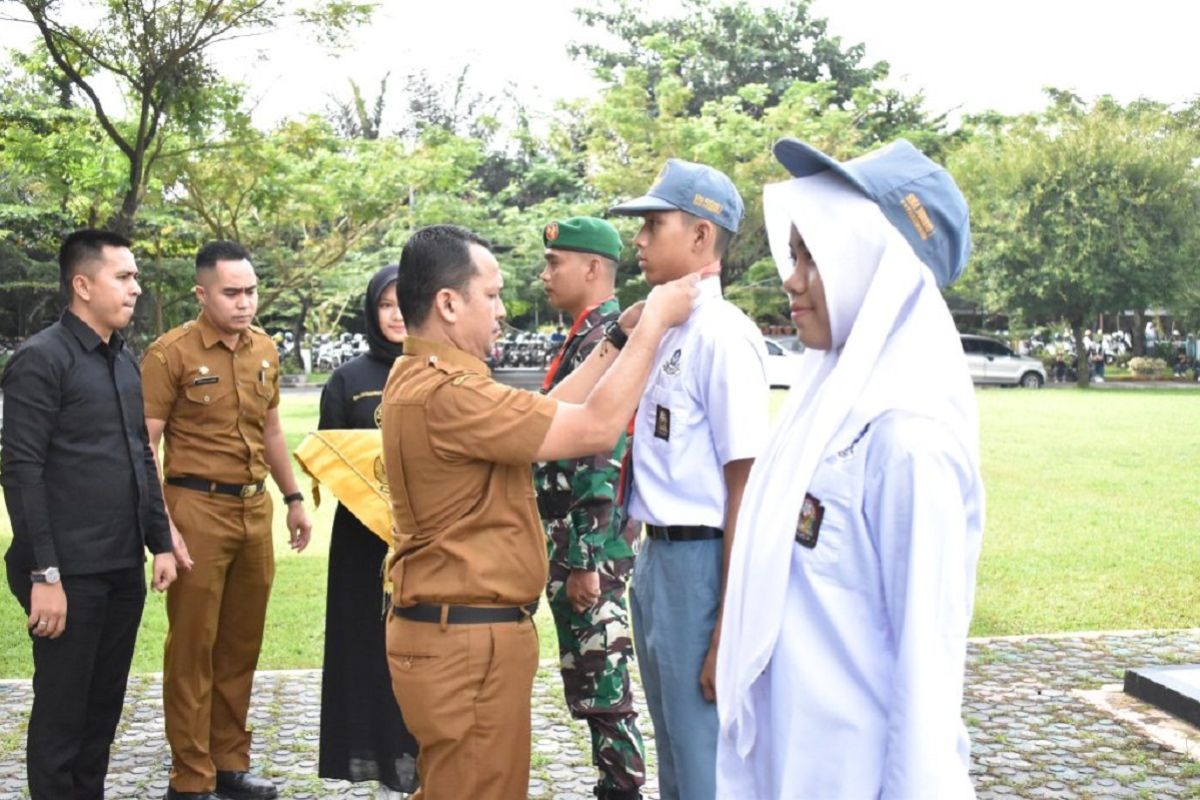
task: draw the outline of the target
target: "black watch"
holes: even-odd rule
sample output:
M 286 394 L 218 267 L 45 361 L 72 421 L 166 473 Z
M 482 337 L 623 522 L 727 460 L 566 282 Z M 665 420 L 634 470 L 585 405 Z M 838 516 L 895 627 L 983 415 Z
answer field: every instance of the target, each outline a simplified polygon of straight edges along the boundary
M 604 338 L 618 350 L 622 349 L 628 341 L 628 335 L 621 327 L 618 320 L 613 320 L 606 324 L 604 332 Z
M 288 505 L 295 501 L 304 502 L 304 495 L 298 491 L 293 493 L 285 495 L 283 498 L 284 503 Z

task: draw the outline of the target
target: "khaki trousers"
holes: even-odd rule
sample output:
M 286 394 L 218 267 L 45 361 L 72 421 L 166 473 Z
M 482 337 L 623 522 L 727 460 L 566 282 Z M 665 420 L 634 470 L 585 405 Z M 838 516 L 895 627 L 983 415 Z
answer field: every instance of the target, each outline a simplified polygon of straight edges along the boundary
M 163 697 L 166 732 L 173 760 L 169 784 L 178 792 L 209 792 L 214 789 L 216 771 L 248 771 L 251 735 L 246 726 L 252 684 L 262 642 L 268 598 L 274 574 L 274 558 L 271 537 L 272 503 L 267 493 L 246 499 L 165 485 L 164 493 L 169 512 L 185 541 L 195 563 L 191 570 L 180 570 L 167 595 L 168 632 L 164 653 Z
M 413 800 L 525 800 L 528 795 L 531 737 L 530 705 L 532 686 L 538 664 L 538 637 L 532 620 L 511 623 L 447 625 L 411 621 L 391 616 L 388 624 L 387 649 L 393 689 L 409 728 L 419 743 L 418 769 L 421 785 Z

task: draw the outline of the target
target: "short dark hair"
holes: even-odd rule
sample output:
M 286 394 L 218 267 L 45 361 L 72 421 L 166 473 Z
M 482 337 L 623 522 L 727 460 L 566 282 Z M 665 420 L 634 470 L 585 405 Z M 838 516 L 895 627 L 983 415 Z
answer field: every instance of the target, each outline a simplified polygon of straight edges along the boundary
M 701 221 L 705 221 L 711 224 L 716 232 L 714 243 L 715 254 L 719 259 L 723 259 L 727 253 L 734 236 L 734 233 L 709 219 L 698 216 L 685 211 L 684 214 L 686 219 L 691 226 Z
M 233 261 L 250 260 L 250 255 L 247 249 L 234 241 L 218 240 L 207 243 L 201 247 L 197 253 L 195 262 L 197 271 L 214 268 L 219 261 Z
M 419 328 L 428 319 L 437 292 L 448 288 L 464 294 L 471 279 L 477 272 L 470 253 L 470 245 L 475 244 L 491 251 L 491 245 L 486 239 L 460 226 L 441 224 L 424 227 L 413 233 L 404 245 L 400 258 L 397 288 L 401 312 L 408 325 Z
M 64 239 L 58 254 L 61 287 L 69 301 L 72 295 L 71 282 L 73 277 L 81 272 L 83 267 L 90 262 L 102 260 L 104 246 L 127 248 L 131 248 L 132 244 L 130 240 L 119 234 L 111 231 L 87 228 L 74 231 Z

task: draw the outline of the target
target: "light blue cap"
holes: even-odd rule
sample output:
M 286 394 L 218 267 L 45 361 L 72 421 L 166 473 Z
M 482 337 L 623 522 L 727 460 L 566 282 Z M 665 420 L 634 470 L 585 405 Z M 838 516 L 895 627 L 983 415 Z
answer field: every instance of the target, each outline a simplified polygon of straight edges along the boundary
M 779 162 L 795 177 L 805 177 L 827 170 L 833 171 L 879 205 L 885 216 L 909 243 L 919 259 L 929 267 L 941 288 L 947 287 L 960 277 L 966 266 L 971 249 L 970 226 L 966 201 L 950 174 L 906 140 L 897 140 L 879 149 L 845 162 L 839 162 L 813 147 L 793 138 L 785 138 L 775 142 L 774 153 Z
M 744 212 L 744 203 L 732 181 L 723 173 L 709 166 L 679 159 L 669 159 L 652 186 L 645 195 L 610 208 L 609 214 L 636 216 L 649 211 L 683 211 L 708 220 L 732 233 L 736 233 Z

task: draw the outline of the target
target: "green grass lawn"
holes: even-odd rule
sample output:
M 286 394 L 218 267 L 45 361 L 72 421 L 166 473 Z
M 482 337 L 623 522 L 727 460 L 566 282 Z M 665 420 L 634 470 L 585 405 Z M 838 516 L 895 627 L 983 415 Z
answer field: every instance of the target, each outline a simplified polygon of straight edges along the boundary
M 978 578 L 973 634 L 984 635 L 1103 629 L 1194 627 L 1200 624 L 1200 543 L 1197 539 L 1200 502 L 1196 481 L 1200 457 L 1200 428 L 1192 422 L 1200 397 L 1191 391 L 1169 390 L 1092 391 L 1069 389 L 1052 391 L 987 390 L 979 393 L 984 477 L 988 493 L 988 519 Z
M 1196 488 L 1200 427 L 1189 423 L 1200 399 L 1187 391 L 986 390 L 979 392 L 988 516 L 972 634 L 985 635 L 1104 629 L 1190 627 L 1200 625 L 1200 543 L 1196 539 L 1200 505 Z M 314 539 L 305 554 L 293 554 L 287 547 L 280 514 L 276 515 L 277 571 L 260 668 L 271 669 L 320 667 L 324 623 L 326 558 L 333 506 L 328 502 L 315 512 Z M 19 606 L 10 598 L 0 598 L 0 677 L 26 677 L 30 671 L 30 652 Z M 147 604 L 133 668 L 135 672 L 159 672 L 166 625 L 163 598 L 154 594 Z M 285 394 L 281 412 L 291 448 L 316 424 L 317 393 Z M 543 658 L 557 652 L 553 627 L 544 603 L 538 617 Z M 0 511 L 0 550 L 10 537 L 7 518 Z

